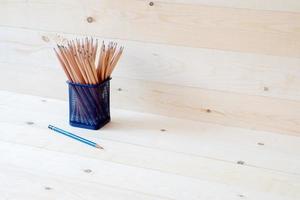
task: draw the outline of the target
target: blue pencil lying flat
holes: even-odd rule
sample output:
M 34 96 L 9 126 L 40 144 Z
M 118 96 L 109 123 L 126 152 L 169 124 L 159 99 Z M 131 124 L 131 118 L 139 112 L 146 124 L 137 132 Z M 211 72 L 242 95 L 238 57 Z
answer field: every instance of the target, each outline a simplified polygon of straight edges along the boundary
M 74 139 L 91 146 L 96 147 L 94 148 L 105 149 L 96 143 L 81 137 L 66 131 L 51 125 L 49 125 L 48 128 L 64 135 Z

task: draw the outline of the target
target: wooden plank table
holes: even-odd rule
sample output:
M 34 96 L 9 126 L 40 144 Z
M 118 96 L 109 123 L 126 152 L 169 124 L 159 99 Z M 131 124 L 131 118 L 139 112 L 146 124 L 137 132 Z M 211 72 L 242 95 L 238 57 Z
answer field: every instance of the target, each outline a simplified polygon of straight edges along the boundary
M 131 200 L 151 199 L 165 200 L 169 199 L 184 200 L 198 200 L 219 199 L 225 200 L 246 199 L 295 200 L 300 199 L 300 137 L 295 135 L 287 135 L 276 133 L 250 130 L 186 120 L 116 109 L 112 109 L 112 122 L 99 131 L 92 131 L 70 127 L 68 123 L 68 109 L 67 102 L 45 98 L 0 91 L 0 185 L 1 199 L 18 200 L 53 199 L 74 200 L 80 199 Z M 49 123 L 94 141 L 103 146 L 105 150 L 99 150 L 73 140 L 47 129 Z

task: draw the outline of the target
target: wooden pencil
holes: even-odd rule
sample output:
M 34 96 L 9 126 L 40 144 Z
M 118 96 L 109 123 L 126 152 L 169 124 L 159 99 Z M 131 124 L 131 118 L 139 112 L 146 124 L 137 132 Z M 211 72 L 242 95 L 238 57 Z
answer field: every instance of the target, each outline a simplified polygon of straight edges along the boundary
M 85 37 L 81 39 L 76 38 L 76 39 L 67 41 L 65 45 L 61 45 L 57 44 L 57 46 L 54 50 L 57 57 L 62 68 L 67 77 L 68 81 L 72 83 L 77 83 L 87 85 L 96 85 L 101 83 L 110 78 L 112 73 L 116 66 L 121 56 L 123 51 L 123 47 L 118 47 L 117 43 L 113 42 L 110 42 L 106 45 L 103 40 L 99 46 L 99 41 L 92 38 Z M 99 97 L 95 90 L 85 90 L 79 87 L 75 87 L 74 91 L 78 99 L 79 106 L 74 109 L 75 113 L 79 112 L 83 115 L 77 115 L 81 118 L 89 119 L 89 113 L 95 112 L 99 113 L 103 112 L 104 108 L 95 105 L 99 103 Z

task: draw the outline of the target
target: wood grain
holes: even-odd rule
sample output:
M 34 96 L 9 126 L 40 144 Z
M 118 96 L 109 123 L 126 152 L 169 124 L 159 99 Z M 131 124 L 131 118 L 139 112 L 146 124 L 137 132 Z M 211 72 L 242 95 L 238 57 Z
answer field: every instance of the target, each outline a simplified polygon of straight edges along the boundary
M 298 154 L 298 145 L 300 141 L 300 137 L 283 135 L 260 131 L 248 130 L 237 128 L 186 120 L 133 112 L 125 110 L 113 109 L 112 114 L 113 121 L 108 126 L 101 130 L 101 138 L 95 137 L 95 131 L 84 130 L 86 137 L 90 137 L 91 140 L 100 142 L 103 146 L 113 145 L 116 151 L 114 155 L 115 158 L 126 158 L 134 151 L 141 153 L 135 160 L 146 160 L 141 157 L 149 154 L 150 149 L 156 155 L 150 157 L 161 158 L 159 162 L 164 166 L 170 166 L 166 170 L 178 173 L 189 174 L 199 177 L 205 176 L 197 173 L 179 170 L 174 163 L 168 163 L 168 160 L 162 161 L 167 157 L 180 157 L 186 161 L 185 165 L 197 165 L 195 164 L 187 164 L 198 159 L 200 163 L 206 163 L 205 159 L 211 158 L 217 161 L 222 161 L 234 164 L 240 159 L 244 160 L 248 166 L 262 168 L 292 174 L 299 174 L 297 170 L 300 166 L 300 162 L 297 158 Z M 63 144 L 54 141 L 59 137 L 51 138 L 46 136 L 47 132 L 43 128 L 48 126 L 50 121 L 60 127 L 82 136 L 82 129 L 70 128 L 67 123 L 68 115 L 67 102 L 50 99 L 42 102 L 42 98 L 5 92 L 1 92 L 1 118 L 1 126 L 6 127 L 2 132 L 2 141 L 13 142 L 18 142 L 24 144 L 29 144 L 39 147 L 44 147 L 55 148 Z M 31 138 L 38 134 L 45 134 L 35 140 L 38 145 L 31 144 Z M 47 119 L 38 119 L 39 112 L 47 113 Z M 78 153 L 75 147 L 65 151 L 70 153 Z M 20 116 L 16 117 L 12 114 L 18 111 L 24 113 Z M 193 141 L 189 141 L 184 142 L 184 137 L 193 138 Z M 35 125 L 30 127 L 26 122 L 33 121 Z M 126 153 L 124 149 L 133 148 L 132 150 Z M 164 151 L 153 151 L 153 148 L 157 148 Z M 30 129 L 30 131 L 24 133 L 23 129 Z M 144 168 L 148 164 L 140 163 Z M 285 159 L 294 161 L 283 162 Z M 16 101 L 22 96 L 22 101 Z M 156 143 L 157 140 L 165 142 L 160 143 Z M 261 155 L 260 157 L 252 156 L 257 154 Z M 215 148 L 208 148 L 211 144 Z M 148 131 L 154 132 L 148 135 Z M 33 109 L 31 104 L 36 105 Z M 269 156 L 267 160 L 265 154 Z M 272 159 L 271 164 L 268 159 Z M 153 165 L 149 162 L 149 167 Z M 257 143 L 263 143 L 263 146 Z M 289 144 L 288 148 L 285 144 Z M 95 154 L 95 157 L 100 156 Z
M 0 186 L 1 198 L 5 199 L 24 200 L 56 200 L 60 199 L 69 200 L 78 200 L 83 199 L 96 200 L 100 198 L 111 200 L 122 200 L 126 199 L 131 200 L 139 200 L 143 199 L 148 200 L 168 200 L 170 199 L 151 195 L 144 194 L 124 189 L 122 189 L 103 184 L 95 184 L 87 181 L 67 180 L 62 176 L 59 176 L 52 174 L 43 173 L 43 171 L 33 171 L 32 168 L 27 168 L 10 165 L 6 163 L 2 163 L 0 176 L 2 180 L 7 180 L 0 182 Z
M 217 199 L 239 199 L 241 195 L 255 199 L 261 197 L 265 199 L 299 199 L 299 157 L 298 153 L 299 145 L 299 137 L 229 127 L 170 118 L 154 115 L 118 110 L 113 110 L 113 122 L 100 131 L 94 131 L 72 128 L 67 124 L 67 102 L 50 99 L 45 99 L 24 95 L 19 95 L 7 92 L 0 92 L 1 115 L 0 154 L 1 177 L 11 181 L 1 187 L 7 195 L 12 197 L 16 194 L 30 196 L 26 191 L 31 191 L 31 197 L 37 197 L 46 196 L 45 192 L 50 192 L 55 197 L 66 183 L 70 185 L 61 193 L 67 197 L 73 189 L 84 187 L 73 193 L 72 197 L 80 195 L 80 191 L 90 191 L 88 198 L 93 199 L 102 190 L 104 197 L 114 191 L 117 199 L 124 193 L 124 199 L 132 198 L 159 199 L 205 199 L 209 197 Z M 106 148 L 103 152 L 87 146 L 54 133 L 47 129 L 49 121 L 63 128 L 102 144 Z M 28 188 L 14 193 L 8 187 Z M 245 165 L 236 165 L 237 159 L 245 161 Z M 52 191 L 44 191 L 45 186 L 51 187 Z M 256 145 L 257 141 L 264 142 L 264 146 Z M 84 169 L 90 169 L 92 173 L 85 173 Z M 166 128 L 165 132 L 159 131 L 161 127 Z M 29 121 L 35 122 L 31 125 L 25 123 Z M 31 160 L 41 160 L 43 164 Z M 141 180 L 148 180 L 141 184 Z M 16 99 L 21 99 L 14 104 Z
M 84 184 L 91 183 L 96 185 L 89 189 L 94 193 L 97 185 L 110 187 L 116 189 L 120 189 L 134 193 L 147 195 L 155 199 L 177 199 L 175 200 L 187 199 L 194 200 L 212 198 L 229 200 L 238 199 L 240 193 L 246 193 L 247 190 L 243 189 L 238 186 L 233 186 L 185 177 L 166 173 L 162 173 L 158 171 L 117 164 L 100 160 L 90 159 L 85 157 L 73 155 L 67 155 L 63 153 L 36 148 L 22 145 L 0 142 L 0 151 L 7 153 L 0 157 L 1 169 L 11 166 L 18 169 L 14 171 L 5 170 L 4 172 L 10 172 L 5 178 L 9 177 L 8 181 L 10 185 L 17 185 L 13 180 L 17 177 L 14 173 L 20 171 L 30 172 L 37 177 L 42 177 L 34 179 L 40 182 L 48 174 L 55 178 L 62 177 L 63 180 L 68 180 L 69 184 L 80 182 Z M 298 180 L 292 180 L 291 188 L 281 190 L 279 193 L 248 191 L 246 194 L 255 198 L 263 197 L 264 199 L 287 200 L 297 199 L 299 196 L 297 184 Z M 18 185 L 24 186 L 32 176 L 24 174 L 18 179 Z M 89 175 L 81 171 L 86 168 L 92 169 L 93 174 Z M 35 188 L 31 188 L 31 185 L 27 185 L 27 189 L 33 193 L 39 192 Z M 43 164 L 39 162 L 32 162 L 32 160 L 42 160 Z M 12 146 L 15 151 L 9 151 Z M 22 190 L 14 192 L 16 193 L 22 193 Z M 293 179 L 293 177 L 284 176 L 287 178 Z M 15 155 L 21 156 L 17 159 Z M 99 199 L 94 197 L 90 199 Z M 72 194 L 78 194 L 77 192 Z
M 194 4 L 205 5 L 222 7 L 239 8 L 253 9 L 264 10 L 279 11 L 283 11 L 300 12 L 300 2 L 297 0 L 266 0 L 262 1 L 256 0 L 243 0 L 245 1 L 237 0 L 226 0 L 228 1 L 220 0 L 158 0 L 154 2 L 180 3 L 189 4 Z M 143 1 L 147 2 L 146 0 L 141 0 L 139 1 Z
M 117 108 L 131 109 L 137 111 L 148 112 L 170 116 L 203 121 L 226 125 L 230 125 L 254 129 L 275 131 L 283 133 L 299 135 L 300 131 L 300 101 L 294 101 L 272 98 L 247 95 L 188 87 L 179 86 L 148 81 L 130 79 L 126 78 L 114 77 L 112 83 L 112 105 Z M 67 99 L 67 88 L 64 75 L 60 69 L 46 68 L 42 68 L 38 71 L 33 67 L 27 66 L 27 71 L 17 76 L 16 75 L 21 66 L 14 67 L 14 65 L 2 65 L 3 73 L 0 74 L 0 89 L 51 97 Z M 24 76 L 28 77 L 28 81 L 24 81 Z
M 117 41 L 125 46 L 125 54 L 121 59 L 113 75 L 125 78 L 138 79 L 199 88 L 233 92 L 243 94 L 273 97 L 292 100 L 300 100 L 300 59 L 274 56 L 261 55 L 246 53 L 230 52 L 206 49 L 154 44 L 121 40 Z M 11 28 L 0 27 L 0 62 L 11 63 L 12 65 L 19 64 L 20 68 L 18 72 L 23 73 L 26 68 L 21 65 L 34 67 L 39 71 L 44 69 L 59 67 L 55 56 L 52 49 L 56 42 L 61 42 L 73 38 L 82 37 L 79 35 L 71 35 Z M 101 41 L 104 38 L 97 38 Z M 46 74 L 41 74 L 41 76 L 46 76 Z
M 139 111 L 156 113 L 164 115 L 209 122 L 255 129 L 274 131 L 299 135 L 300 131 L 300 101 L 295 101 L 283 100 L 271 98 L 236 94 L 232 93 L 178 86 L 151 82 L 126 79 L 114 79 L 113 88 L 125 88 L 120 92 L 115 92 L 113 99 L 114 105 L 119 108 L 131 109 Z M 132 101 L 129 106 L 127 102 Z
M 149 6 L 147 2 L 136 0 L 115 0 L 102 0 L 100 1 L 90 0 L 83 3 L 79 0 L 73 1 L 69 0 L 62 3 L 57 0 L 22 2 L 16 1 L 0 1 L 1 5 L 0 10 L 1 16 L 0 21 L 0 25 L 5 26 L 16 27 L 81 34 L 86 34 L 123 39 L 178 45 L 245 52 L 252 52 L 260 54 L 264 54 L 280 56 L 299 57 L 300 51 L 300 13 L 288 12 L 264 11 L 204 6 L 195 4 L 165 3 L 155 3 L 155 6 Z M 90 16 L 95 20 L 89 24 L 86 19 Z

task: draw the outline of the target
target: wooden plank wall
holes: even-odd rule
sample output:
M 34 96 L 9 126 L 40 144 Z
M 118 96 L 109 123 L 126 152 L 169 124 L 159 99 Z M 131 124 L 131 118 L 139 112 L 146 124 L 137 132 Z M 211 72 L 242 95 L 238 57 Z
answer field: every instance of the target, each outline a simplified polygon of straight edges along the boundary
M 64 76 L 52 51 L 55 42 L 82 36 L 90 35 L 107 40 L 113 39 L 124 45 L 126 50 L 112 81 L 112 105 L 116 107 L 216 123 L 299 135 L 300 129 L 300 2 L 296 0 L 270 0 L 266 1 L 248 0 L 244 1 L 232 0 L 227 1 L 215 0 L 210 1 L 206 0 L 159 0 L 150 5 L 150 1 L 138 0 L 44 0 L 14 1 L 0 0 L 0 89 L 8 90 L 63 99 L 67 96 Z M 87 22 L 87 17 L 93 17 L 92 23 Z

